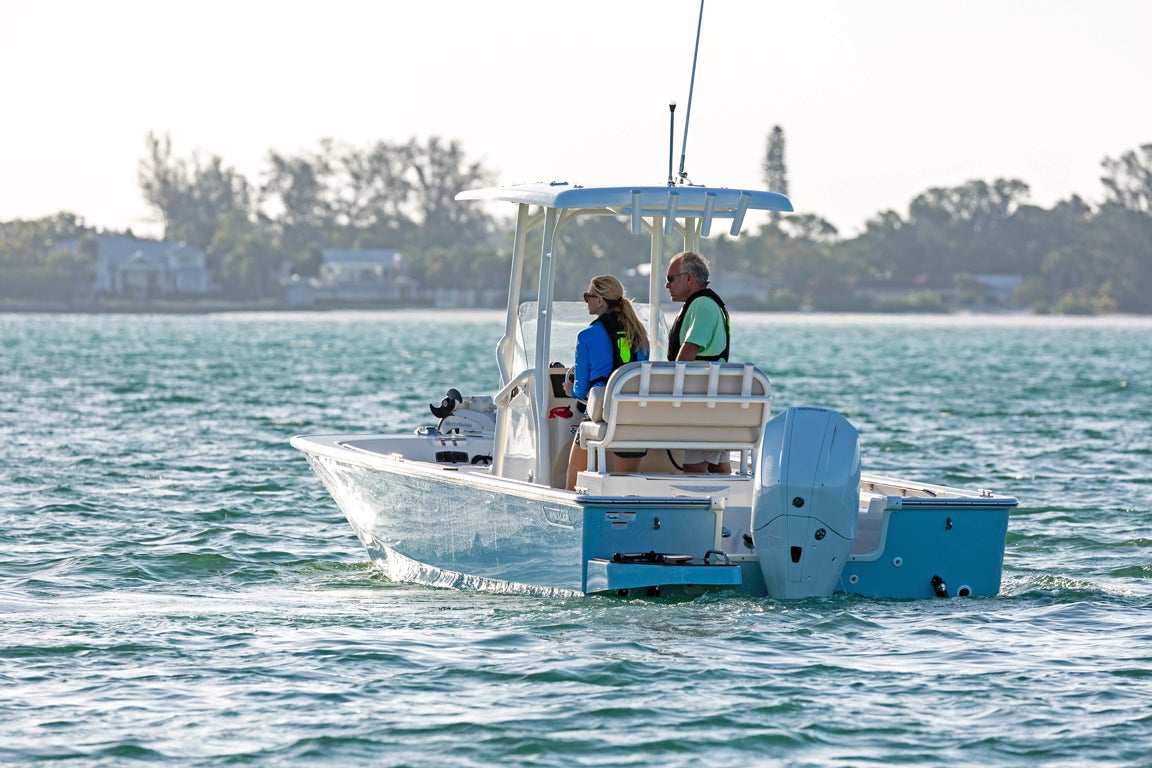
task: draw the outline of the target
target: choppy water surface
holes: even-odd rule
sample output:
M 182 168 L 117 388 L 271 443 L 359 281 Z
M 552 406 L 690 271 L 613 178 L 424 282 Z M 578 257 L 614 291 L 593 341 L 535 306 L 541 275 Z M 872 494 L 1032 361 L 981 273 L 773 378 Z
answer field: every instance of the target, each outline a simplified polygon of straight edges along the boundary
M 493 313 L 335 313 L 172 316 L 0 315 L 0 536 L 0 763 L 263 765 L 721 765 L 1152 765 L 1152 321 L 1127 319 L 975 318 L 737 315 L 733 358 L 754 360 L 771 373 L 779 405 L 818 404 L 842 410 L 860 429 L 866 469 L 1010 493 L 1022 502 L 1011 518 L 1001 596 L 968 600 L 880 601 L 843 596 L 796 603 L 713 595 L 689 602 L 564 600 L 454 593 L 388 583 L 372 570 L 356 538 L 288 438 L 307 431 L 405 431 L 432 420 L 426 408 L 448 389 L 490 394 L 501 318 Z

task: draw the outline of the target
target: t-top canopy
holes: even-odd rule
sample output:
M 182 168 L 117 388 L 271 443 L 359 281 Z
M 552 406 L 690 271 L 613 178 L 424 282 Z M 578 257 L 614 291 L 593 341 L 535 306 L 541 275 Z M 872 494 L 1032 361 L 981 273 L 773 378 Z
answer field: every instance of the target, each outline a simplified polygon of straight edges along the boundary
M 456 196 L 456 200 L 500 201 L 565 210 L 603 211 L 621 216 L 630 216 L 637 222 L 633 230 L 638 231 L 638 219 L 647 216 L 663 216 L 669 219 L 682 217 L 702 219 L 704 233 L 708 231 L 712 218 L 732 219 L 732 235 L 738 234 L 747 210 L 759 210 L 788 212 L 794 210 L 790 201 L 785 195 L 773 192 L 700 186 L 583 186 L 562 182 L 552 182 L 470 190 L 463 191 Z

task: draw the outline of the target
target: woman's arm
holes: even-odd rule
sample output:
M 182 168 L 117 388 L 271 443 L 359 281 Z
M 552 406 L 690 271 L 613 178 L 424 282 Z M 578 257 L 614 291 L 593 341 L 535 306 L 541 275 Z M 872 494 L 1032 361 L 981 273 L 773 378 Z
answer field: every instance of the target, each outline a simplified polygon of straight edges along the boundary
M 590 368 L 591 364 L 586 332 L 582 331 L 578 334 L 575 355 L 574 375 L 575 379 L 570 388 L 570 395 L 579 400 L 586 401 L 590 387 L 591 373 Z

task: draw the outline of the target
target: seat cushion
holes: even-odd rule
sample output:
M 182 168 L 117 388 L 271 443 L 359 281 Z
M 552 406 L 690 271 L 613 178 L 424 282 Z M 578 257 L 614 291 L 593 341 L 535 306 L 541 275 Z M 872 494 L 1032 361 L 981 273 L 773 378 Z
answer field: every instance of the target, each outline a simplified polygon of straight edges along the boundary
M 580 441 L 582 445 L 587 445 L 587 441 L 598 441 L 603 439 L 607 430 L 607 425 L 605 422 L 591 421 L 585 421 L 580 424 Z

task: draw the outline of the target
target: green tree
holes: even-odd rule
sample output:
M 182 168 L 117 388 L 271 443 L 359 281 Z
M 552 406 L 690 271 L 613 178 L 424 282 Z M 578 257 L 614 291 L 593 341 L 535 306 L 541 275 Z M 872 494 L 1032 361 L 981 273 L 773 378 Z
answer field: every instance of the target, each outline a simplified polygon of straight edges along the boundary
M 920 234 L 914 224 L 892 209 L 877 214 L 866 221 L 864 231 L 855 238 L 838 244 L 835 249 L 847 261 L 857 265 L 863 270 L 878 277 L 891 277 L 897 275 L 913 275 L 923 273 L 925 252 Z
M 783 129 L 777 124 L 771 130 L 768 137 L 765 157 L 762 168 L 763 174 L 763 180 L 768 190 L 788 196 L 789 192 L 788 177 L 785 158 L 785 138 Z M 773 221 L 778 221 L 783 217 L 783 213 L 776 211 L 771 211 L 768 217 Z
M 432 260 L 427 265 L 414 267 L 418 273 L 435 276 L 446 271 L 440 264 L 460 252 L 459 245 L 470 243 L 482 249 L 493 231 L 491 217 L 478 205 L 457 204 L 454 197 L 462 189 L 491 184 L 490 174 L 478 163 L 466 161 L 461 144 L 433 138 L 422 144 L 416 138 L 397 146 L 380 141 L 363 151 L 325 139 L 317 152 L 289 156 L 270 152 L 261 201 L 278 234 L 282 249 L 297 269 L 319 262 L 309 256 L 326 247 L 370 247 L 403 249 L 416 265 L 424 257 Z
M 266 180 L 261 189 L 261 204 L 272 206 L 273 211 L 268 217 L 278 233 L 280 246 L 290 260 L 300 263 L 306 262 L 302 255 L 311 249 L 328 245 L 335 225 L 335 214 L 328 188 L 331 177 L 331 165 L 328 146 L 324 144 L 320 153 L 293 157 L 270 151 L 267 160 Z
M 1093 211 L 1080 197 L 1074 196 L 1058 203 L 1051 209 L 1045 209 L 1038 206 L 1021 204 L 999 230 L 994 251 L 989 255 L 996 262 L 997 272 L 1039 276 L 1044 258 L 1049 253 L 1072 244 L 1083 244 L 1089 236 Z M 1025 306 L 1035 303 L 1027 300 Z
M 70 213 L 63 212 L 38 220 L 16 220 L 0 224 L 0 298 L 45 301 L 70 301 L 76 294 L 86 292 L 90 285 L 95 271 L 95 252 L 84 239 L 91 231 L 80 218 Z M 65 242 L 78 239 L 82 242 L 74 249 L 61 247 Z
M 1104 204 L 1093 219 L 1081 255 L 1084 262 L 1081 293 L 1091 297 L 1097 306 L 1105 296 L 1115 302 L 1117 309 L 1124 312 L 1147 313 L 1152 312 L 1152 295 L 1147 288 L 1152 285 L 1152 215 L 1117 204 Z
M 276 292 L 276 279 L 281 267 L 270 229 L 248 220 L 241 212 L 237 211 L 223 219 L 209 248 L 209 252 L 220 266 L 218 277 L 227 296 L 240 299 L 256 299 L 268 297 Z
M 1106 158 L 1101 162 L 1107 174 L 1100 179 L 1105 187 L 1107 201 L 1128 210 L 1152 214 L 1152 142 L 1125 153 L 1119 158 Z
M 28 264 L 37 263 L 61 242 L 78 238 L 92 231 L 79 216 L 68 212 L 61 212 L 52 216 L 36 220 L 15 220 L 8 222 L 0 222 L 0 262 L 11 264 L 24 263 Z
M 785 138 L 783 130 L 778 124 L 771 129 L 768 137 L 765 157 L 762 168 L 763 172 L 762 178 L 768 190 L 785 195 L 789 195 L 789 187 L 785 156 Z
M 960 186 L 931 188 L 912 200 L 906 220 L 893 210 L 884 212 L 867 221 L 864 232 L 852 242 L 844 244 L 842 251 L 877 275 L 957 274 L 967 272 L 1002 272 L 1006 254 L 1013 250 L 1007 238 L 1008 224 L 1029 193 L 1027 185 L 1018 180 L 999 179 L 991 183 L 975 180 Z
M 815 214 L 794 214 L 782 219 L 779 224 L 780 229 L 796 239 L 813 243 L 819 243 L 830 244 L 836 241 L 838 234 L 837 228 L 825 219 Z
M 431 137 L 423 146 L 413 139 L 407 146 L 408 173 L 414 219 L 420 226 L 413 238 L 423 248 L 438 246 L 450 248 L 456 243 L 468 240 L 482 241 L 490 235 L 491 220 L 480 205 L 456 203 L 455 196 L 462 190 L 491 185 L 491 175 L 480 163 L 467 161 L 461 144 L 456 141 L 446 142 L 437 137 Z
M 360 241 L 383 244 L 403 243 L 415 227 L 405 208 L 412 191 L 412 184 L 405 174 L 408 162 L 407 147 L 378 142 L 363 153 L 349 148 L 337 158 L 336 172 L 343 180 L 342 188 L 347 191 L 337 200 L 337 212 L 345 217 L 349 226 L 359 233 Z
M 234 170 L 225 166 L 220 156 L 213 156 L 205 161 L 194 154 L 190 161 L 173 157 L 170 135 L 161 138 L 150 133 L 147 138 L 148 156 L 139 163 L 138 178 L 145 200 L 158 212 L 163 223 L 165 239 L 185 242 L 207 250 L 222 219 L 237 210 L 249 216 L 252 206 L 252 195 L 250 186 L 246 179 Z

